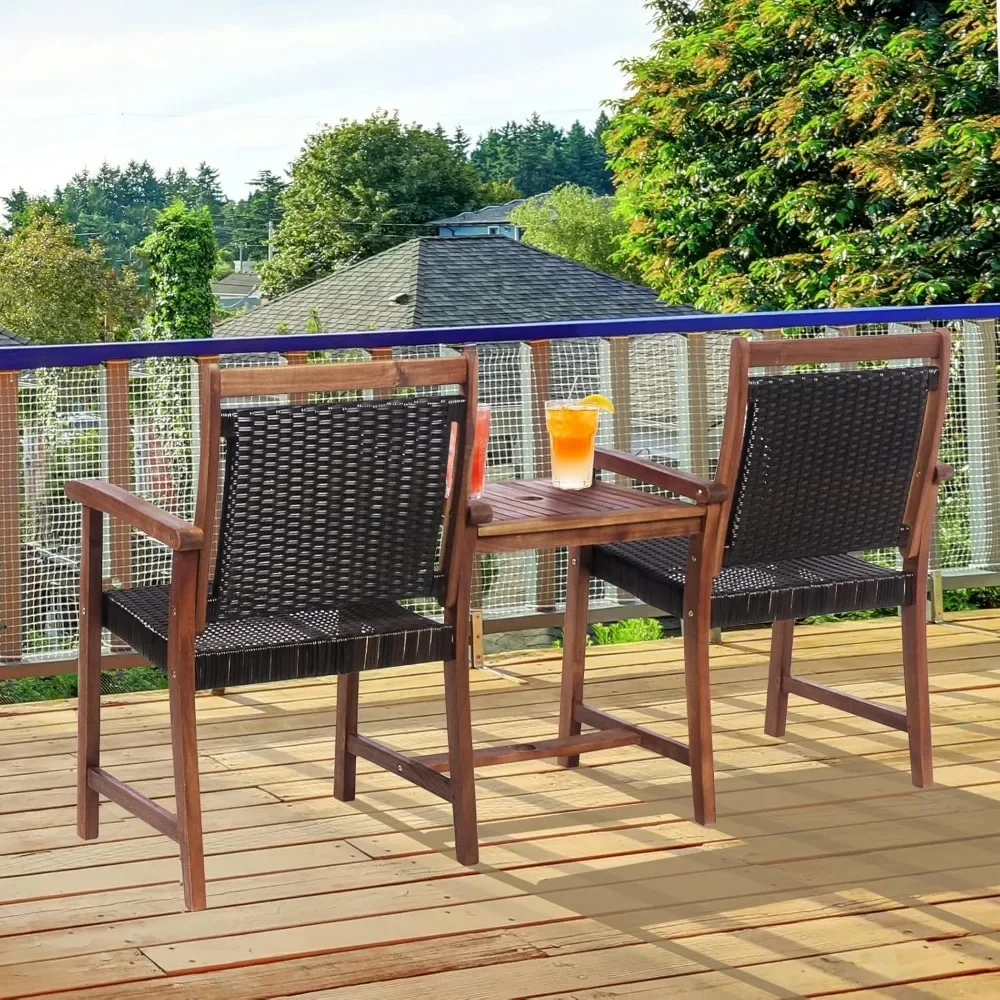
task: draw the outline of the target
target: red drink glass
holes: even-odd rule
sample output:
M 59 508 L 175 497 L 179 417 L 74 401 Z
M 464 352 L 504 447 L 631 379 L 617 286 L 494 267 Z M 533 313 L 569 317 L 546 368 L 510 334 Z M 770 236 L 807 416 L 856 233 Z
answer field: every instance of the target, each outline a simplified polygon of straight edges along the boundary
M 481 496 L 484 490 L 487 459 L 487 450 L 490 428 L 491 409 L 489 405 L 481 404 L 477 408 L 475 432 L 469 480 L 469 498 L 477 498 Z

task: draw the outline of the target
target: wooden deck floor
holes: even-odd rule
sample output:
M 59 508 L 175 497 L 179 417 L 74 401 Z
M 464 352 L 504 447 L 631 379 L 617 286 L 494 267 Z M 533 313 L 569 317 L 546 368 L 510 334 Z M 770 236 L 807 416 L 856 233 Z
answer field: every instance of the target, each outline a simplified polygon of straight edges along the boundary
M 0 709 L 0 998 L 35 996 L 103 1000 L 243 1000 L 294 996 L 320 1000 L 486 1000 L 802 996 L 954 998 L 1000 996 L 1000 618 L 983 615 L 931 629 L 937 786 L 920 793 L 909 784 L 904 736 L 793 698 L 786 742 L 762 734 L 767 632 L 734 633 L 712 653 L 720 822 L 709 830 L 693 824 L 687 770 L 632 747 L 594 755 L 572 773 L 544 761 L 486 769 L 478 782 L 483 853 L 478 871 L 463 870 L 450 856 L 449 807 L 394 776 L 362 765 L 357 803 L 338 804 L 330 794 L 334 687 L 326 683 L 262 688 L 198 699 L 211 909 L 198 915 L 183 913 L 174 845 L 106 803 L 100 842 L 80 844 L 73 828 L 75 710 L 71 702 Z M 680 644 L 669 641 L 592 651 L 587 700 L 675 734 L 684 734 Z M 892 621 L 802 628 L 797 644 L 798 671 L 901 705 L 899 632 Z M 503 658 L 511 678 L 476 672 L 473 705 L 477 741 L 523 740 L 552 734 L 557 706 L 557 652 Z M 105 764 L 172 808 L 166 701 L 155 694 L 121 697 L 105 712 Z M 443 748 L 439 671 L 422 667 L 363 679 L 362 728 L 409 749 Z

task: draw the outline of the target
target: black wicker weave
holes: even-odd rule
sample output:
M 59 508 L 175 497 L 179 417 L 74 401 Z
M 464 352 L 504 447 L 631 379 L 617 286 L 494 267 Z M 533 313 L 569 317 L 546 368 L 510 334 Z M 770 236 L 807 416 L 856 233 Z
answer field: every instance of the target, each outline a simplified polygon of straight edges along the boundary
M 712 627 L 728 627 L 911 603 L 915 597 L 913 576 L 874 565 L 848 553 L 903 544 L 906 534 L 903 519 L 929 392 L 936 384 L 936 368 L 914 367 L 840 372 L 811 372 L 750 379 L 742 460 L 734 496 L 722 571 L 713 583 Z M 671 614 L 681 615 L 688 543 L 681 538 L 610 545 L 594 549 L 592 574 Z
M 345 673 L 447 659 L 453 654 L 452 629 L 389 601 L 371 601 L 360 604 L 345 604 L 338 608 L 211 623 L 195 640 L 196 687 L 206 689 Z M 105 592 L 103 602 L 104 625 L 155 665 L 166 668 L 168 586 Z
M 728 628 L 811 616 L 910 604 L 914 598 L 913 574 L 897 572 L 846 554 L 747 566 L 724 567 L 713 583 L 711 625 L 716 628 Z M 592 574 L 638 597 L 643 602 L 678 617 L 682 615 L 688 540 L 681 538 L 615 544 L 594 549 Z
M 197 637 L 195 659 L 197 687 L 210 688 L 342 673 L 437 660 L 452 656 L 452 628 L 400 607 L 399 599 L 440 597 L 443 578 L 435 563 L 441 531 L 452 424 L 464 418 L 464 397 L 415 397 L 316 405 L 255 407 L 224 414 L 225 470 L 218 554 L 205 631 Z M 156 665 L 166 667 L 167 587 L 105 592 L 103 604 L 104 625 Z

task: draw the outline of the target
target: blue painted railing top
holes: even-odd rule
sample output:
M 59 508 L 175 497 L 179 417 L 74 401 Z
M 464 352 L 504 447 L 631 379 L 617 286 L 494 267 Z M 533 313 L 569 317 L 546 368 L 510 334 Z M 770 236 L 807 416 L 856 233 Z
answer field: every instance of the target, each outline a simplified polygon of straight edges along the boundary
M 541 340 L 659 334 L 833 326 L 841 327 L 893 323 L 928 323 L 1000 318 L 1000 303 L 929 306 L 906 306 L 720 314 L 698 313 L 639 318 L 466 327 L 449 327 L 344 333 L 280 334 L 257 337 L 224 337 L 190 340 L 154 340 L 85 344 L 0 347 L 0 370 L 10 371 L 46 367 L 92 366 L 115 360 L 338 349 Z

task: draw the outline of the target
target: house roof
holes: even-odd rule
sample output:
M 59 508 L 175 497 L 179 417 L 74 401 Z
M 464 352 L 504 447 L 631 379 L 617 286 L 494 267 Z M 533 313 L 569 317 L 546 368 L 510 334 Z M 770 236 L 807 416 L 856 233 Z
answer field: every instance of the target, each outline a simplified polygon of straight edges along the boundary
M 662 304 L 651 289 L 634 285 L 517 241 L 486 236 L 457 239 L 441 237 L 417 237 L 216 326 L 217 336 L 261 336 L 275 333 L 280 325 L 292 332 L 303 332 L 311 309 L 317 310 L 322 332 L 332 332 L 588 320 L 692 313 L 692 307 Z
M 500 224 L 510 223 L 510 215 L 515 208 L 525 203 L 528 199 L 520 198 L 502 204 L 488 205 L 477 210 L 464 212 L 448 218 L 431 221 L 427 225 L 445 227 L 467 225 Z
M 211 289 L 214 294 L 245 294 L 255 290 L 260 285 L 260 275 L 254 271 L 242 272 L 234 271 L 212 283 Z
M 1 327 L 0 328 L 0 347 L 11 346 L 21 346 L 27 344 L 28 341 L 20 337 Z

